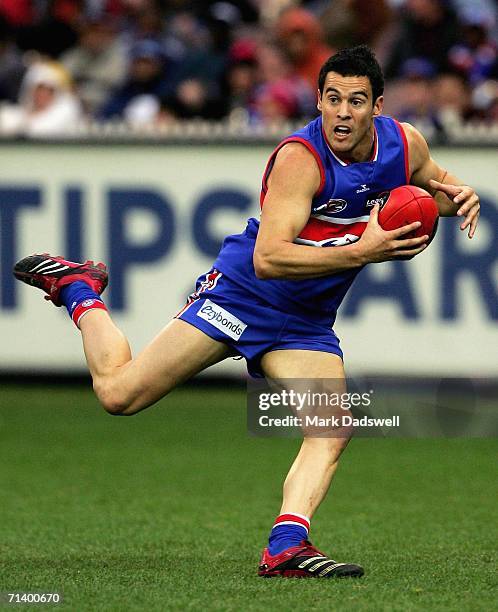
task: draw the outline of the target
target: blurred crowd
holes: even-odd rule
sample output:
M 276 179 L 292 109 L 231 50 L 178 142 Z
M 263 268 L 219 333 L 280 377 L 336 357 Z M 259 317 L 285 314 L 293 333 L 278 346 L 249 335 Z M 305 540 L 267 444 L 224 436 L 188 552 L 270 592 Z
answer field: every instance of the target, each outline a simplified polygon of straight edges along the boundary
M 185 119 L 223 120 L 257 126 L 316 116 L 316 81 L 320 65 L 339 48 L 365 42 L 374 49 L 384 69 L 387 82 L 385 111 L 401 120 L 429 122 L 435 129 L 444 129 L 445 123 L 476 119 L 498 123 L 498 75 L 497 10 L 495 0 L 314 0 L 298 2 L 289 0 L 227 0 L 223 1 L 155 0 L 0 0 L 0 133 L 9 135 L 44 136 L 64 134 L 85 123 L 99 121 L 120 121 L 135 129 L 169 124 Z

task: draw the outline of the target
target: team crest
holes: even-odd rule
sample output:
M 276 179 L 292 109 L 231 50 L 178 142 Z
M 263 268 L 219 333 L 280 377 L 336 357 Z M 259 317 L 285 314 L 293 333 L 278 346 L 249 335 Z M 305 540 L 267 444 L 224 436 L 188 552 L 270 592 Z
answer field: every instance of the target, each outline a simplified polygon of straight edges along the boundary
M 348 204 L 346 200 L 342 199 L 338 199 L 332 198 L 326 203 L 316 208 L 313 212 L 318 212 L 337 213 L 342 212 L 346 208 Z
M 390 191 L 385 191 L 387 192 L 382 192 L 371 197 L 366 201 L 366 208 L 372 208 L 376 205 L 380 205 L 379 206 L 381 210 L 385 204 L 386 204 L 389 198 L 391 193 Z

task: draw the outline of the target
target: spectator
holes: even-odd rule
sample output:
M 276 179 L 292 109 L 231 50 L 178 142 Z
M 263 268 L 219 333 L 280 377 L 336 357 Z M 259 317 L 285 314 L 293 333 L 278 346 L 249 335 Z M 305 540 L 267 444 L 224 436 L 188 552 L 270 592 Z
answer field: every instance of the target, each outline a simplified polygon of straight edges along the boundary
M 476 85 L 486 79 L 491 73 L 494 64 L 498 56 L 497 44 L 492 42 L 488 36 L 488 22 L 484 13 L 478 12 L 462 11 L 462 32 L 461 41 L 452 47 L 449 52 L 449 63 L 456 70 L 462 72 L 472 85 Z
M 334 50 L 323 42 L 323 34 L 320 23 L 310 12 L 300 8 L 291 8 L 283 13 L 276 25 L 276 38 L 292 66 L 293 71 L 309 84 L 314 90 L 317 86 L 316 80 L 321 66 Z
M 295 91 L 289 85 L 288 81 L 281 79 L 281 80 L 261 85 L 256 93 L 252 110 L 252 121 L 255 123 L 260 123 L 264 125 L 276 124 L 296 118 L 298 115 L 299 102 Z
M 0 115 L 0 130 L 3 134 L 14 135 L 24 135 L 37 137 L 58 136 L 69 133 L 77 127 L 82 117 L 81 109 L 76 97 L 72 94 L 70 80 L 68 75 L 61 65 L 54 62 L 38 62 L 29 68 L 23 80 L 18 105 L 3 106 Z
M 39 55 L 59 59 L 71 74 L 84 110 L 90 117 L 101 119 L 121 118 L 134 127 L 159 122 L 166 124 L 179 119 L 199 117 L 216 120 L 224 117 L 261 123 L 313 116 L 316 112 L 316 76 L 322 64 L 338 47 L 364 42 L 374 48 L 391 82 L 385 111 L 419 124 L 425 117 L 436 130 L 449 117 L 495 117 L 498 45 L 492 36 L 497 23 L 496 0 L 296 0 L 208 0 L 202 3 L 189 0 L 0 0 L 0 100 L 16 103 L 25 68 Z M 463 95 L 463 104 L 444 103 L 443 95 Z M 439 112 L 432 102 L 432 94 L 438 97 L 445 111 Z M 17 115 L 12 106 L 2 112 L 3 117 Z M 43 87 L 34 96 L 43 103 Z M 262 35 L 253 28 L 258 24 L 264 27 Z
M 65 51 L 77 43 L 77 24 L 83 14 L 83 0 L 53 0 L 49 2 L 32 2 L 35 18 L 31 25 L 17 29 L 17 43 L 21 50 L 35 50 L 42 54 L 56 59 Z
M 228 60 L 231 43 L 232 29 L 238 22 L 232 23 L 226 21 L 214 11 L 207 13 L 200 28 L 200 35 L 195 42 L 185 49 L 185 53 L 179 66 L 174 76 L 178 85 L 186 81 L 197 81 L 206 91 L 207 97 L 211 99 L 220 98 L 223 78 L 228 65 Z M 229 16 L 235 17 L 230 11 Z
M 15 104 L 17 100 L 22 79 L 25 71 L 25 67 L 20 52 L 12 41 L 7 23 L 0 16 L 0 100 L 6 100 Z
M 251 103 L 258 80 L 257 43 L 250 39 L 241 39 L 233 44 L 230 50 L 228 67 L 225 76 L 225 81 L 223 90 L 226 107 L 225 113 L 233 117 L 247 119 L 249 107 Z
M 164 28 L 164 21 L 162 13 L 157 0 L 126 0 L 124 3 L 123 26 L 122 39 L 130 49 L 138 41 L 145 39 L 151 39 L 160 42 Z
M 145 95 L 150 96 L 158 100 L 166 93 L 168 85 L 166 78 L 166 67 L 163 52 L 160 44 L 154 40 L 144 40 L 137 43 L 132 49 L 128 71 L 125 81 L 110 97 L 99 113 L 100 119 L 109 119 L 123 116 L 127 107 L 136 97 Z
M 305 116 L 310 117 L 317 113 L 316 104 L 316 92 L 318 87 L 315 74 L 315 80 L 311 84 L 293 70 L 293 66 L 279 47 L 271 44 L 262 44 L 258 50 L 258 67 L 260 86 L 259 90 L 265 92 L 265 86 L 271 85 L 277 82 L 278 86 L 274 91 L 278 93 L 282 84 L 290 91 L 295 105 L 295 110 L 292 114 L 293 118 Z M 279 92 L 276 97 L 281 98 Z M 291 106 L 287 104 L 287 110 Z M 271 87 L 268 90 L 273 91 Z
M 433 101 L 435 113 L 438 120 L 443 126 L 452 123 L 459 123 L 470 117 L 472 112 L 471 97 L 471 91 L 465 79 L 461 75 L 452 73 L 442 73 L 436 79 L 434 85 Z
M 220 119 L 227 114 L 228 102 L 224 95 L 224 85 L 229 58 L 232 30 L 238 24 L 239 12 L 237 8 L 231 4 L 223 8 L 220 3 L 211 5 L 203 15 L 203 22 L 198 22 L 203 36 L 196 39 L 196 44 L 185 45 L 185 52 L 181 62 L 173 76 L 175 84 L 173 93 L 165 97 L 163 101 L 163 110 L 169 110 L 175 117 L 187 119 L 197 117 L 213 120 Z
M 402 13 L 402 18 L 399 35 L 393 46 L 385 72 L 386 79 L 400 76 L 402 67 L 406 61 L 412 58 L 421 58 L 433 62 L 439 72 L 448 69 L 448 51 L 458 40 L 459 25 L 454 11 L 441 0 L 407 0 L 405 8 Z
M 123 44 L 118 39 L 112 22 L 104 18 L 96 20 L 87 21 L 81 26 L 78 45 L 65 52 L 61 57 L 61 61 L 71 75 L 76 85 L 77 91 L 85 109 L 91 115 L 104 104 L 110 91 L 122 83 L 126 73 L 126 56 Z
M 483 120 L 498 123 L 498 80 L 494 80 L 490 79 L 481 83 L 478 87 L 475 88 L 472 94 L 472 99 L 473 107 L 476 117 Z
M 333 2 L 326 2 L 326 8 L 320 14 L 320 18 L 327 42 L 333 47 L 341 48 L 361 44 L 366 44 L 375 49 L 378 42 L 383 36 L 392 18 L 390 7 L 386 0 L 347 0 L 333 0 Z
M 413 122 L 419 124 L 425 117 L 433 122 L 433 85 L 436 74 L 435 66 L 428 60 L 413 58 L 406 61 L 401 72 L 401 78 L 396 81 L 391 82 L 385 102 L 384 112 L 389 115 L 393 115 L 400 121 Z
M 172 115 L 179 119 L 184 119 L 201 118 L 209 120 L 220 120 L 225 114 L 225 106 L 221 100 L 210 91 L 208 86 L 202 79 L 196 78 L 188 78 L 179 83 L 172 94 L 164 98 L 162 102 L 162 111 L 169 110 Z

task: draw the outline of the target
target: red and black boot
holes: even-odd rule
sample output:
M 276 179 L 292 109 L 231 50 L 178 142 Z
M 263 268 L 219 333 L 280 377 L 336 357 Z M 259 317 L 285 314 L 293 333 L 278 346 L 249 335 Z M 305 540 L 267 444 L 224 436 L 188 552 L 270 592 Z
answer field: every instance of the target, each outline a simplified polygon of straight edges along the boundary
M 357 578 L 363 576 L 364 571 L 361 566 L 350 563 L 341 563 L 332 559 L 317 549 L 307 540 L 303 540 L 300 545 L 288 548 L 276 555 L 270 555 L 268 548 L 264 550 L 257 575 L 264 577 L 287 577 L 310 578 Z

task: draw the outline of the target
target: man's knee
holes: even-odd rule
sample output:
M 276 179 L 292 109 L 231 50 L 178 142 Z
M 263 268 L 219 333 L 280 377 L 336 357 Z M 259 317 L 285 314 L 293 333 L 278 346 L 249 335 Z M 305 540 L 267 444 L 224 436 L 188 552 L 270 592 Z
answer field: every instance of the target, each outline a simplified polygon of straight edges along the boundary
M 160 398 L 168 394 L 170 390 L 174 388 L 174 383 L 167 389 L 162 388 L 160 397 L 149 387 L 142 386 L 142 387 L 126 385 L 122 380 L 118 380 L 109 377 L 94 380 L 93 387 L 96 395 L 104 409 L 111 415 L 120 416 L 131 416 L 152 405 Z
M 309 448 L 318 453 L 328 455 L 330 463 L 335 463 L 339 458 L 342 453 L 347 446 L 352 436 L 353 430 L 347 427 L 343 427 L 333 430 L 323 431 L 318 434 L 305 434 L 304 440 Z
M 132 416 L 133 412 L 130 413 L 126 411 L 131 407 L 132 399 L 123 387 L 115 384 L 111 381 L 107 380 L 96 380 L 93 385 L 94 390 L 97 397 L 104 409 L 110 414 L 116 416 Z

